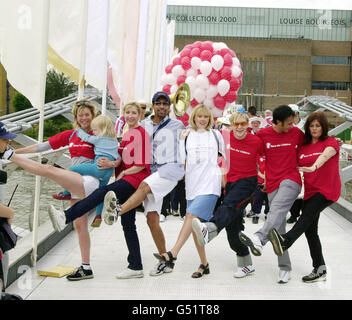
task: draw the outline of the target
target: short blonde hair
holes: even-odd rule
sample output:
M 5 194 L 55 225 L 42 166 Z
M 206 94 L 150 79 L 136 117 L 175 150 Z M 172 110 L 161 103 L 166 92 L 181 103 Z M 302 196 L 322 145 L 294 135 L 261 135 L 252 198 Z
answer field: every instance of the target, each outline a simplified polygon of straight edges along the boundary
M 123 108 L 123 115 L 130 107 L 135 106 L 137 109 L 137 111 L 139 115 L 142 113 L 142 109 L 139 103 L 138 103 L 134 101 L 132 102 L 128 102 Z
M 248 125 L 249 121 L 249 117 L 245 114 L 240 112 L 235 112 L 231 115 L 230 120 L 230 124 L 232 125 L 236 122 L 246 122 Z
M 100 132 L 101 136 L 105 136 L 113 139 L 115 138 L 116 140 L 116 134 L 113 122 L 111 120 L 108 116 L 104 115 L 100 115 L 93 119 L 93 120 L 91 124 L 92 127 L 97 127 L 97 128 Z
M 91 114 L 92 114 L 92 119 L 93 119 L 97 116 L 98 112 L 97 108 L 96 108 L 95 104 L 90 101 L 84 99 L 82 100 L 76 101 L 73 106 L 72 111 L 71 111 L 74 117 L 73 127 L 76 129 L 80 128 L 80 124 L 77 122 L 77 118 L 78 116 L 82 111 L 85 108 L 89 109 Z
M 206 128 L 206 130 L 210 130 L 212 127 L 214 123 L 214 119 L 212 114 L 210 110 L 206 105 L 202 104 L 198 104 L 194 109 L 191 114 L 189 122 L 191 126 L 192 129 L 197 130 L 197 127 L 195 123 L 195 117 L 201 113 L 205 114 L 205 115 L 209 116 L 209 122 Z

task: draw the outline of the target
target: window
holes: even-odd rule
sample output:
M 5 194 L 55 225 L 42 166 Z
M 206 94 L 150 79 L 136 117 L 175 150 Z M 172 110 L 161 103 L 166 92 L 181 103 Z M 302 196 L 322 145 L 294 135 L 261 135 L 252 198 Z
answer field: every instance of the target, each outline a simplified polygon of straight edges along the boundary
M 312 64 L 329 64 L 346 65 L 350 65 L 351 61 L 351 57 L 347 56 L 312 56 Z
M 315 90 L 349 90 L 350 86 L 350 83 L 348 82 L 336 82 L 318 81 L 312 81 L 312 89 Z

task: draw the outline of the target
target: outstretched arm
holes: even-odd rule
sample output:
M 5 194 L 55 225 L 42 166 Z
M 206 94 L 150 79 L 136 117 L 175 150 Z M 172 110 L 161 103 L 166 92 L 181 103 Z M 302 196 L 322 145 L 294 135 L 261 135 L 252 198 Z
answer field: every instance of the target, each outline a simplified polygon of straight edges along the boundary
M 328 146 L 328 148 L 327 146 L 321 155 L 320 155 L 311 167 L 298 167 L 299 171 L 304 172 L 313 172 L 317 170 L 317 169 L 321 167 L 331 158 L 337 153 L 336 149 L 330 146 Z

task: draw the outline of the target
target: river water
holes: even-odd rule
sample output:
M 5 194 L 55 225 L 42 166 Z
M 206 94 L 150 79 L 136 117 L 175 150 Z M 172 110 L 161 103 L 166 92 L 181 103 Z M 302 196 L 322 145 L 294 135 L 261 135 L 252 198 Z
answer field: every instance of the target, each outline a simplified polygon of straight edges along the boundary
M 21 169 L 17 169 L 11 176 L 9 176 L 5 191 L 5 204 L 7 204 L 15 188 L 16 184 L 18 184 L 18 188 L 13 198 L 10 206 L 15 209 L 15 216 L 13 221 L 13 225 L 29 230 L 30 215 L 33 211 L 35 183 L 35 176 Z M 69 206 L 69 201 L 60 201 L 52 198 L 52 194 L 57 193 L 63 190 L 63 188 L 49 179 L 41 178 L 42 184 L 42 191 L 40 199 L 40 205 L 39 224 L 43 223 L 49 219 L 48 210 L 49 205 L 53 205 L 57 208 L 60 209 L 63 204 L 65 207 Z M 352 202 L 352 181 L 346 184 L 346 194 L 341 194 L 345 199 Z M 341 168 L 352 164 L 352 162 L 342 161 L 340 162 Z

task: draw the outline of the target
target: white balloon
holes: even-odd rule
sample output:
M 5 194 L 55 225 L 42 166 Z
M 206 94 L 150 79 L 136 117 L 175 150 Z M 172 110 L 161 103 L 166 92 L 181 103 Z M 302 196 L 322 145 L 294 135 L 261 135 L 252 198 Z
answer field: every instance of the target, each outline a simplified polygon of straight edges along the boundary
M 191 93 L 196 87 L 196 78 L 191 76 L 190 76 L 186 78 L 185 82 L 189 85 Z
M 241 67 L 240 69 L 237 65 L 233 65 L 231 69 L 232 73 L 232 76 L 236 78 L 237 77 L 241 74 Z
M 197 88 L 194 92 L 194 97 L 199 103 L 203 103 L 206 95 L 205 92 L 206 91 L 200 88 Z
M 207 89 L 206 95 L 207 99 L 211 99 L 215 97 L 218 93 L 218 91 L 217 86 L 213 85 L 210 85 L 208 91 Z
M 211 109 L 215 107 L 213 101 L 213 99 L 207 99 L 207 97 L 204 101 L 204 105 L 205 105 Z
M 232 58 L 233 62 L 233 65 L 237 65 L 237 66 L 241 67 L 241 64 L 238 58 L 237 57 L 233 57 L 235 58 Z
M 185 72 L 181 65 L 177 65 L 172 69 L 172 73 L 177 79 L 180 75 L 184 75 L 185 73 Z
M 214 70 L 218 71 L 223 67 L 224 63 L 224 62 L 223 58 L 219 55 L 214 55 L 211 59 L 211 64 Z
M 171 73 L 169 74 L 167 74 L 167 84 L 173 85 L 177 83 L 177 78 Z
M 200 65 L 200 70 L 203 75 L 207 76 L 211 73 L 212 69 L 212 64 L 208 61 L 202 61 Z
M 191 60 L 191 64 L 192 68 L 196 70 L 196 72 L 199 68 L 202 61 L 201 60 L 199 57 L 193 57 Z
M 221 43 L 217 42 L 215 42 L 212 44 L 214 51 L 218 51 L 222 49 L 222 47 Z
M 211 109 L 211 111 L 213 115 L 213 116 L 217 118 L 222 116 L 223 111 L 215 107 Z
M 172 94 L 176 92 L 178 87 L 177 84 L 173 84 L 175 85 L 172 85 L 170 89 L 170 93 Z
M 196 78 L 196 87 L 199 88 L 204 89 L 208 89 L 209 87 L 209 82 L 208 78 L 204 75 L 203 74 L 199 74 Z
M 188 71 L 187 69 L 186 76 L 189 77 L 193 77 L 195 78 L 198 74 L 197 70 L 196 70 L 192 68 L 191 67 Z
M 221 79 L 217 85 L 217 88 L 219 92 L 220 95 L 223 96 L 227 94 L 230 88 L 230 85 L 228 81 L 223 79 L 222 80 Z
M 162 86 L 169 84 L 167 82 L 167 74 L 163 74 L 160 81 Z

